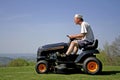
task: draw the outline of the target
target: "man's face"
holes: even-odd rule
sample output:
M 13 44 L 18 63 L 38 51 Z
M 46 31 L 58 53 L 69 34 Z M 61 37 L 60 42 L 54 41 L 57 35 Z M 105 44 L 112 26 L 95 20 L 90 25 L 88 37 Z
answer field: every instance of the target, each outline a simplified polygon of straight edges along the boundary
M 80 20 L 79 18 L 74 18 L 74 20 L 75 24 L 79 24 Z

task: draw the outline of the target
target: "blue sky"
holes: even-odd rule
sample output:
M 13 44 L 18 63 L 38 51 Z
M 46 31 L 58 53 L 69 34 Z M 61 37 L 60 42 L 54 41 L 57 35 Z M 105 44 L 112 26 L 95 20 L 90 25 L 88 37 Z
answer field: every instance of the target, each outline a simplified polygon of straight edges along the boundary
M 107 42 L 111 43 L 114 39 L 120 35 L 120 0 L 0 0 L 0 53 L 36 53 L 38 47 L 42 45 L 47 44 L 62 42 L 67 42 L 68 38 L 65 36 L 68 34 L 75 34 L 80 33 L 80 28 L 79 26 L 74 24 L 73 18 L 76 13 L 83 15 L 85 21 L 89 23 L 91 26 L 94 32 L 96 38 L 99 39 L 99 44 L 101 48 L 103 46 L 105 42 Z

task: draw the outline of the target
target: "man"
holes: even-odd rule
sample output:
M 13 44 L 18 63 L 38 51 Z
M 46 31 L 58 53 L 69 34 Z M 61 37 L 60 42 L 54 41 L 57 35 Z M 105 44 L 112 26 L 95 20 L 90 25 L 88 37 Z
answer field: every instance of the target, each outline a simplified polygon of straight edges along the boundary
M 73 52 L 75 55 L 77 52 L 79 47 L 80 48 L 81 48 L 88 44 L 93 43 L 94 39 L 94 35 L 92 30 L 90 26 L 87 22 L 84 22 L 83 18 L 84 17 L 79 14 L 76 14 L 74 17 L 74 21 L 76 24 L 81 26 L 81 30 L 80 34 L 71 35 L 67 36 L 71 39 L 75 39 L 74 38 L 77 40 L 73 40 L 70 45 L 66 53 L 66 55 L 69 55 Z

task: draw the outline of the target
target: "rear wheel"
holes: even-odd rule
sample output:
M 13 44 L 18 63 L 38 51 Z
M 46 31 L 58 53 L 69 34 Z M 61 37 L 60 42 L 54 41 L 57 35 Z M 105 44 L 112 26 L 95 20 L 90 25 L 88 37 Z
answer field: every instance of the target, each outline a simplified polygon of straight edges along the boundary
M 40 61 L 36 64 L 36 72 L 40 74 L 47 73 L 48 71 L 48 62 L 44 60 Z
M 95 57 L 90 57 L 86 59 L 83 64 L 83 68 L 85 72 L 85 73 L 90 74 L 97 74 L 101 72 L 102 70 L 102 63 L 99 61 L 101 60 L 99 60 Z

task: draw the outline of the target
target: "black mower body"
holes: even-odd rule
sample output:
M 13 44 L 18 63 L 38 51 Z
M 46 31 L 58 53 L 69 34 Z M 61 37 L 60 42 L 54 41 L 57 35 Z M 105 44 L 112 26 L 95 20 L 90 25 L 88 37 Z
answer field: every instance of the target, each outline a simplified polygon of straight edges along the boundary
M 36 69 L 37 73 L 45 73 L 51 71 L 51 70 L 56 72 L 56 71 L 60 69 L 60 70 L 65 69 L 78 68 L 78 64 L 79 66 L 79 68 L 83 68 L 86 73 L 91 74 L 95 74 L 101 71 L 102 69 L 102 65 L 100 61 L 96 58 L 96 54 L 100 53 L 99 52 L 97 49 L 98 44 L 98 40 L 96 40 L 92 45 L 88 45 L 81 49 L 81 53 L 76 55 L 64 56 L 62 55 L 66 55 L 65 54 L 68 49 L 69 45 L 69 43 L 65 43 L 63 42 L 54 44 L 50 44 L 39 47 L 37 53 L 37 62 Z M 94 72 L 92 72 L 92 69 L 90 73 L 87 69 L 88 68 L 87 65 L 90 61 L 93 61 L 99 64 L 95 66 L 99 67 L 99 69 Z M 41 69 L 44 69 L 39 65 L 41 65 L 44 64 L 46 65 L 46 69 L 45 67 L 46 70 L 41 71 Z M 92 68 L 92 62 L 91 64 L 91 70 Z
M 37 55 L 40 56 L 44 55 L 44 53 L 52 53 L 57 51 L 64 52 L 65 52 L 68 47 L 68 44 L 66 43 L 60 42 L 62 43 L 51 44 L 45 45 L 38 48 L 38 50 Z
M 68 43 L 60 42 L 62 43 L 51 44 L 45 45 L 38 48 L 37 55 L 37 61 L 44 59 L 47 60 L 51 60 L 50 56 L 51 57 L 50 55 L 54 55 L 52 54 L 56 55 L 56 53 L 65 53 L 67 51 L 69 44 Z
M 57 53 L 60 54 L 65 54 L 69 46 L 69 43 L 68 43 L 60 42 L 62 43 L 51 44 L 45 45 L 38 48 L 37 55 L 37 61 L 42 60 L 48 60 L 49 61 L 55 59 L 56 61 L 57 57 L 56 59 L 57 55 Z M 100 52 L 96 49 L 92 49 L 94 50 L 83 50 L 80 54 L 76 55 L 71 55 L 70 57 L 74 56 L 78 57 L 75 59 L 75 63 L 79 62 L 83 62 L 80 60 L 83 60 L 83 58 L 92 56 L 96 56 L 93 54 L 97 54 Z

